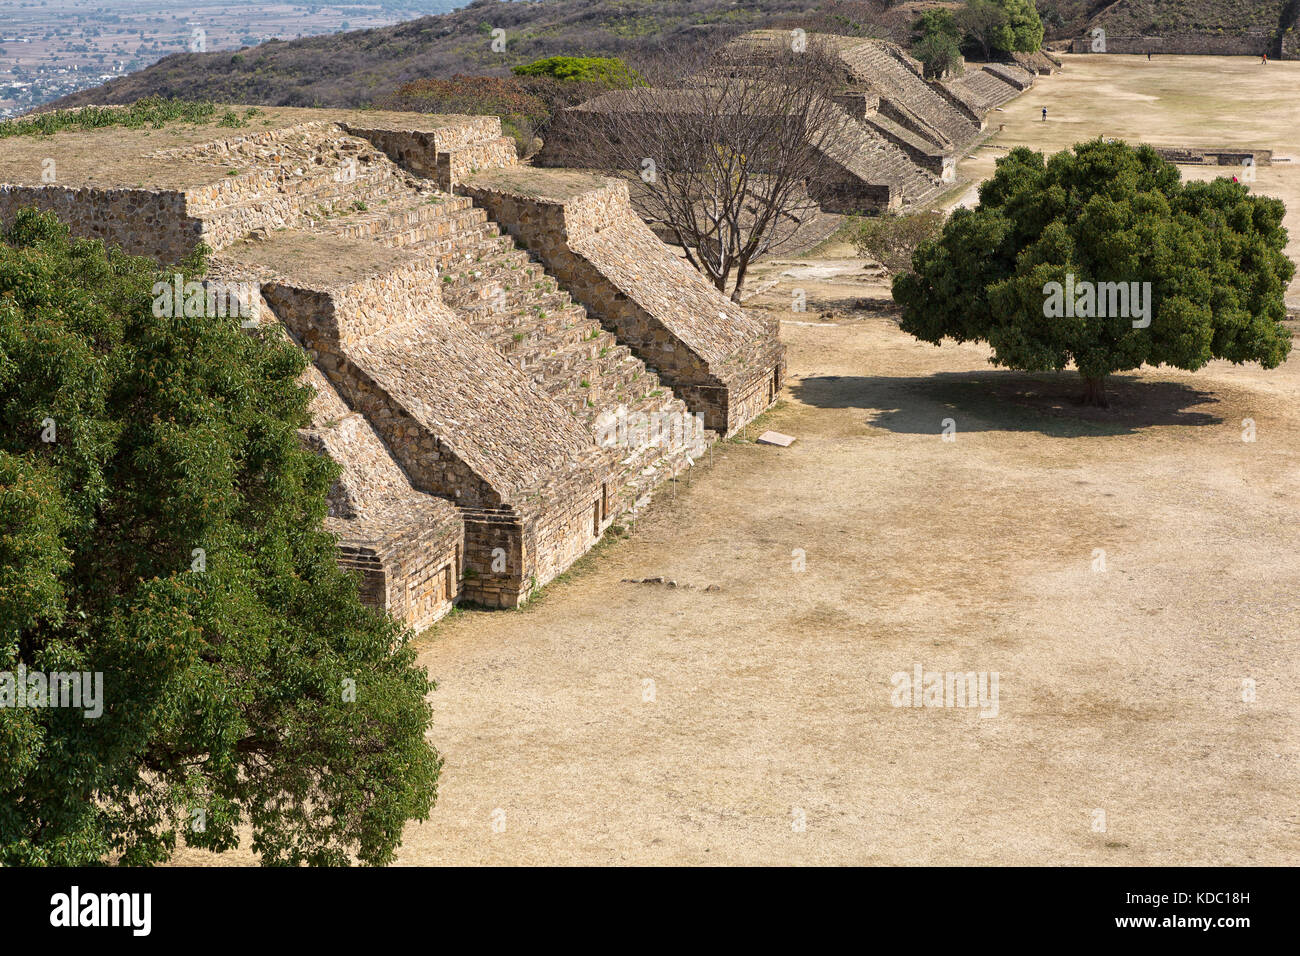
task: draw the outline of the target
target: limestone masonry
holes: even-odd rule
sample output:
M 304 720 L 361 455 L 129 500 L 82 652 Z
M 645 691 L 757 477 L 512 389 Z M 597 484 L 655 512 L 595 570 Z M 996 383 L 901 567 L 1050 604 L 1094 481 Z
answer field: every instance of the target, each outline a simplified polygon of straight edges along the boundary
M 56 212 L 81 236 L 97 238 L 168 265 L 204 241 L 211 249 L 209 284 L 251 286 L 254 318 L 264 333 L 288 335 L 313 359 L 303 379 L 317 392 L 304 442 L 342 466 L 326 525 L 338 535 L 340 563 L 362 573 L 363 599 L 422 629 L 463 599 L 496 608 L 517 606 L 585 553 L 620 516 L 773 403 L 784 381 L 784 353 L 775 324 L 756 318 L 721 294 L 660 242 L 633 212 L 624 183 L 579 173 L 520 166 L 497 118 L 276 108 L 251 112 L 245 128 L 178 125 L 141 131 L 116 127 L 0 142 L 0 222 L 27 206 Z

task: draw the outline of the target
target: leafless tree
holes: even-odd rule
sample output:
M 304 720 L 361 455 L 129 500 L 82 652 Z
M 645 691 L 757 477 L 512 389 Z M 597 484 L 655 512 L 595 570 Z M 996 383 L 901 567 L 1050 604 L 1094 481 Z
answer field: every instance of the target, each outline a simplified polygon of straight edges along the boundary
M 753 260 L 787 244 L 800 225 L 819 211 L 818 200 L 837 164 L 861 144 L 852 137 L 853 120 L 833 99 L 845 84 L 844 67 L 823 39 L 799 31 L 777 31 L 758 39 L 743 38 L 714 53 L 701 68 L 661 86 L 609 93 L 571 112 L 564 131 L 567 162 L 628 176 L 640 212 L 682 246 L 689 261 L 722 291 L 738 301 Z

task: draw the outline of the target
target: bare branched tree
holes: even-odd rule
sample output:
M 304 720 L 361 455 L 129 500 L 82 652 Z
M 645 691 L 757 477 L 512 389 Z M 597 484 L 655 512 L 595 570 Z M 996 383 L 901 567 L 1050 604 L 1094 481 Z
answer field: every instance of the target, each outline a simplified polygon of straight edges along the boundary
M 832 98 L 844 87 L 844 67 L 822 39 L 797 31 L 782 31 L 734 42 L 710 57 L 704 67 L 665 85 L 606 94 L 572 111 L 564 133 L 567 162 L 628 176 L 640 212 L 682 246 L 689 261 L 722 291 L 738 301 L 752 261 L 787 244 L 801 224 L 819 212 L 818 199 L 827 187 L 833 168 L 861 144 L 852 135 L 853 120 Z

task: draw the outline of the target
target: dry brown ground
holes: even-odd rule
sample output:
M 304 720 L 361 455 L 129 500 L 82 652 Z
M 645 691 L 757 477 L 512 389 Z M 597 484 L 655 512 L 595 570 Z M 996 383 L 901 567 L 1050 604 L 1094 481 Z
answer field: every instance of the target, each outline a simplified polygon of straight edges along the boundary
M 912 864 L 1280 864 L 1297 862 L 1297 632 L 1300 585 L 1300 358 L 1273 372 L 1218 363 L 1195 375 L 1155 369 L 1119 379 L 1109 412 L 1073 406 L 1078 379 L 991 370 L 983 346 L 923 346 L 883 318 L 816 319 L 822 307 L 885 291 L 852 261 L 829 259 L 795 266 L 772 262 L 759 277 L 778 280 L 756 303 L 782 312 L 792 380 L 785 403 L 767 423 L 800 439 L 788 450 L 734 441 L 718 447 L 711 465 L 662 497 L 632 532 L 524 612 L 459 614 L 422 638 L 421 659 L 439 681 L 431 736 L 447 758 L 440 799 L 430 821 L 407 828 L 400 864 L 817 863 Z M 983 720 L 974 710 L 893 708 L 889 679 L 919 662 L 927 669 L 999 672 L 999 715 Z M 784 312 L 797 286 L 810 294 L 808 313 Z M 695 589 L 622 581 L 660 575 Z M 956 441 L 940 439 L 942 419 L 956 420 Z M 1257 441 L 1243 442 L 1243 419 L 1255 421 Z M 794 550 L 806 551 L 806 571 L 792 569 Z M 1243 680 L 1256 682 L 1257 698 L 1243 701 Z M 1095 810 L 1106 811 L 1106 832 L 1094 831 Z M 1106 571 L 1093 571 L 1095 550 L 1105 550 Z

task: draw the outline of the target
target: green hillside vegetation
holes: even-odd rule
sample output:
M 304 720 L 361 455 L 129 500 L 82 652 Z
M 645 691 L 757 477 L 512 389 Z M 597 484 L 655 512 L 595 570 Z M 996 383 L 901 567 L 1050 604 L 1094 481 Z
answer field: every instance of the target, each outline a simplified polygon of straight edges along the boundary
M 517 76 L 532 77 L 550 77 L 561 81 L 599 83 L 610 88 L 628 88 L 644 84 L 642 78 L 617 57 L 587 57 L 555 56 L 536 61 L 532 63 L 515 67 L 512 72 Z

